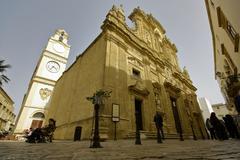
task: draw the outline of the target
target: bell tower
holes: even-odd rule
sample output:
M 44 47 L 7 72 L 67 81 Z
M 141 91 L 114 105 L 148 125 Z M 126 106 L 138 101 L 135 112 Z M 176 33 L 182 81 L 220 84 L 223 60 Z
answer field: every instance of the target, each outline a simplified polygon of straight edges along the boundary
M 35 69 L 29 84 L 27 92 L 24 96 L 21 108 L 17 118 L 16 123 L 15 133 L 22 133 L 25 129 L 41 127 L 45 119 L 45 114 L 46 106 L 50 98 L 56 82 L 61 76 L 65 70 L 67 62 L 70 49 L 70 45 L 68 43 L 68 35 L 64 29 L 58 29 L 53 36 L 50 37 L 46 46 L 43 50 Z

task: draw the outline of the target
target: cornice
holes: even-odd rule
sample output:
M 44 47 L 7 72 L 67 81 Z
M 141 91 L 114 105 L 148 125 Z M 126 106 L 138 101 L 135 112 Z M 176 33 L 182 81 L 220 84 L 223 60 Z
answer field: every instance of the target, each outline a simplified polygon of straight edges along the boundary
M 174 85 L 171 83 L 167 81 L 166 82 L 165 80 L 164 85 L 166 88 L 171 90 L 177 93 L 180 93 L 181 91 L 180 87 L 179 89 L 176 85 Z
M 67 61 L 68 59 L 59 55 L 48 50 L 44 50 L 43 52 L 44 56 L 46 56 L 47 57 L 55 60 L 61 62 L 65 64 L 67 64 Z
M 36 76 L 32 79 L 32 83 L 35 82 L 41 83 L 44 84 L 49 85 L 54 87 L 56 83 L 56 81 L 41 77 Z
M 184 77 L 181 73 L 177 72 L 173 72 L 173 74 L 172 75 L 183 83 L 188 87 L 194 91 L 198 90 L 197 89 L 197 88 L 193 86 L 190 80 Z
M 111 41 L 118 45 L 119 46 L 120 46 L 125 50 L 129 49 L 128 48 L 126 44 L 124 42 L 120 41 L 119 40 L 118 38 L 113 35 L 109 33 L 106 33 L 105 38 L 106 40 Z
M 60 44 L 65 46 L 66 47 L 71 48 L 71 45 L 63 43 L 63 42 L 57 40 L 52 37 L 51 38 L 50 36 L 49 41 L 51 40 L 55 42 L 60 43 Z
M 0 85 L 0 90 L 3 94 L 3 96 L 9 100 L 12 104 L 13 106 L 14 102 L 11 98 Z

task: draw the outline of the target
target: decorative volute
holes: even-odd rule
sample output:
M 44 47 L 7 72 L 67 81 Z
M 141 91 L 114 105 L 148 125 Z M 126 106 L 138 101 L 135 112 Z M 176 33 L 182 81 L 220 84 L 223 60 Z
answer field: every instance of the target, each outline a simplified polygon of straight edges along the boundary
M 120 7 L 115 7 L 117 6 L 113 5 L 112 8 L 108 13 L 106 17 L 106 18 L 105 22 L 107 20 L 111 20 L 109 21 L 114 20 L 111 18 L 113 18 L 118 21 L 120 21 L 120 22 L 125 24 L 125 17 L 123 7 L 121 4 Z

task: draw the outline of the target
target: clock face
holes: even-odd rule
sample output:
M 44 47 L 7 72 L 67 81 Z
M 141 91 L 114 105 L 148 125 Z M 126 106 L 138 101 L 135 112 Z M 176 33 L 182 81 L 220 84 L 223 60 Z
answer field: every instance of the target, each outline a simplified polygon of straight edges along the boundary
M 62 44 L 56 43 L 53 45 L 54 50 L 60 53 L 63 53 L 65 50 L 64 46 L 60 45 Z
M 49 72 L 56 73 L 60 70 L 60 66 L 57 62 L 53 61 L 49 61 L 46 65 L 46 67 Z

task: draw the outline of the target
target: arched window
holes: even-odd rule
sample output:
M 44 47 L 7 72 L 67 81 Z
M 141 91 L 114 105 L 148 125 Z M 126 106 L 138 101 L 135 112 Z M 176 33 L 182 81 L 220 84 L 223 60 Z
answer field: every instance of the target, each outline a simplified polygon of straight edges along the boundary
M 43 113 L 39 112 L 35 113 L 35 115 L 34 113 L 33 118 L 43 118 L 41 119 L 45 118 L 45 115 Z

